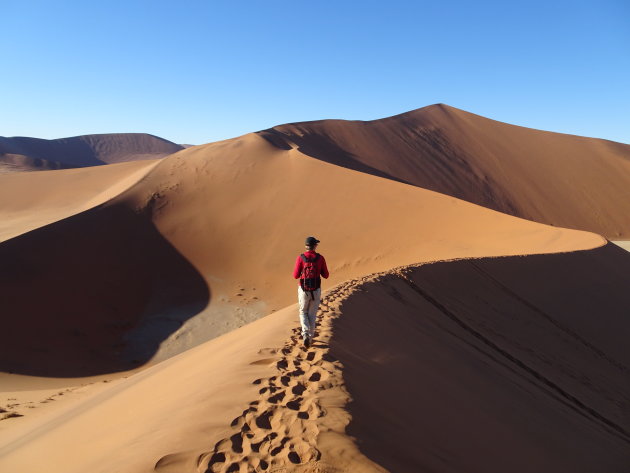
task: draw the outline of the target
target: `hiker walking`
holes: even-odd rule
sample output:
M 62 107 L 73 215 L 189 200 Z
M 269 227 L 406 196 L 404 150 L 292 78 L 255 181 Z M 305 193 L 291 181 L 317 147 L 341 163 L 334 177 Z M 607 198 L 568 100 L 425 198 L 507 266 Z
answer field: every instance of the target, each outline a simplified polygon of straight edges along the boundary
M 293 277 L 299 280 L 298 292 L 299 312 L 301 327 L 301 332 L 304 344 L 308 349 L 315 333 L 316 317 L 321 297 L 321 277 L 328 278 L 329 274 L 323 255 L 315 253 L 319 240 L 311 236 L 306 238 L 305 245 L 306 251 L 297 257 L 293 273 Z

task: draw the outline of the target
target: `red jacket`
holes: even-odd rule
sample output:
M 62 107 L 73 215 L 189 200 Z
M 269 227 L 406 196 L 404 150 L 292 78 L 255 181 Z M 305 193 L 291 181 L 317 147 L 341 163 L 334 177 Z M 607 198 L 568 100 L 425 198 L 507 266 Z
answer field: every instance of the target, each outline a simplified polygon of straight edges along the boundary
M 315 264 L 318 266 L 319 273 L 322 277 L 327 278 L 329 277 L 329 272 L 327 268 L 326 262 L 324 257 L 320 254 L 318 259 Z M 302 273 L 303 266 L 303 262 L 300 254 L 296 261 L 293 273 L 293 277 L 296 279 L 299 279 Z M 303 254 L 308 258 L 312 258 L 318 253 L 308 250 Z

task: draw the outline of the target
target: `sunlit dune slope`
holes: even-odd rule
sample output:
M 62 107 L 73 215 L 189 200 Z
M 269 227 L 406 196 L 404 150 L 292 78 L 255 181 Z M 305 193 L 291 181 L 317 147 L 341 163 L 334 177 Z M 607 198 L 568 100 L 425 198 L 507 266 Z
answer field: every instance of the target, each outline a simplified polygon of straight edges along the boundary
M 25 170 L 41 170 L 93 166 L 128 161 L 157 159 L 181 150 L 182 146 L 156 136 L 142 133 L 113 133 L 111 134 L 96 134 L 49 140 L 29 137 L 0 137 L 0 171 Z
M 0 242 L 23 233 L 65 218 L 100 204 L 116 196 L 142 178 L 158 161 L 137 161 L 104 166 L 43 172 L 0 174 Z
M 603 140 L 536 130 L 512 125 L 492 120 L 445 105 L 430 106 L 392 117 L 367 122 L 359 121 L 327 120 L 281 125 L 259 133 L 280 148 L 296 147 L 306 154 L 334 164 L 408 183 L 452 196 L 509 214 L 544 223 L 596 232 L 612 239 L 630 237 L 630 216 L 624 203 L 630 201 L 630 145 Z
M 120 381 L 98 395 L 43 418 L 27 418 L 13 430 L 0 430 L 0 466 L 11 471 L 94 472 L 146 473 L 237 471 L 364 472 L 468 471 L 484 473 L 546 471 L 571 472 L 624 471 L 630 449 L 630 424 L 624 408 L 629 402 L 627 372 L 630 362 L 624 336 L 630 328 L 625 308 L 630 302 L 624 276 L 630 269 L 630 254 L 610 244 L 590 251 L 436 263 L 347 281 L 324 297 L 316 345 L 307 352 L 291 330 L 297 324 L 294 305 Z M 72 455 L 66 453 L 89 435 L 90 441 Z
M 188 149 L 164 159 L 136 185 L 101 206 L 0 244 L 0 292 L 5 305 L 1 335 L 1 370 L 52 376 L 78 376 L 123 369 L 172 355 L 294 302 L 297 284 L 291 279 L 292 266 L 307 234 L 318 236 L 332 274 L 328 286 L 357 276 L 415 262 L 458 257 L 556 252 L 597 247 L 605 242 L 597 235 L 545 226 L 497 213 L 444 195 L 315 160 L 294 149 L 280 150 L 258 135 L 252 134 L 235 139 Z
M 0 425 L 0 470 L 33 471 L 44 465 L 53 472 L 92 471 L 153 471 L 153 467 L 160 457 L 176 451 L 198 447 L 209 448 L 204 437 L 208 430 L 219 435 L 228 430 L 229 420 L 243 411 L 242 405 L 255 395 L 258 388 L 250 382 L 257 377 L 272 374 L 277 350 L 271 349 L 258 353 L 261 348 L 279 346 L 290 333 L 293 308 L 274 314 L 272 318 L 260 320 L 150 368 L 130 378 L 115 381 L 108 390 L 77 405 L 72 404 L 43 418 L 35 417 L 38 413 L 28 413 L 19 425 L 8 429 L 5 424 Z M 68 445 L 78 441 L 85 445 L 79 450 L 68 456 Z M 88 434 L 91 442 L 81 442 Z M 196 439 L 194 446 L 190 444 L 193 435 Z
M 177 154 L 163 161 L 144 179 L 117 199 L 130 207 L 146 209 L 160 233 L 198 269 L 210 286 L 234 299 L 233 290 L 239 286 L 258 289 L 272 308 L 280 308 L 293 301 L 295 288 L 289 283 L 295 258 L 303 248 L 304 236 L 314 235 L 322 241 L 319 249 L 327 258 L 332 274 L 329 285 L 363 274 L 413 262 L 464 256 L 518 254 L 561 251 L 602 245 L 605 239 L 592 234 L 541 225 L 508 216 L 433 192 L 315 160 L 294 149 L 281 151 L 254 133 L 236 139 L 197 147 Z

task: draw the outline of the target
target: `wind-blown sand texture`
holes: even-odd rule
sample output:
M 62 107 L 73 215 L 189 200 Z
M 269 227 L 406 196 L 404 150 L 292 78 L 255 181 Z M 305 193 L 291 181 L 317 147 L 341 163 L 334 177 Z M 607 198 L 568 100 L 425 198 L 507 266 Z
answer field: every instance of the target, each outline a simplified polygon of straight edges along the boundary
M 360 171 L 396 180 L 449 195 L 509 214 L 544 223 L 596 232 L 612 239 L 630 238 L 630 215 L 624 203 L 630 201 L 630 145 L 605 140 L 541 131 L 494 121 L 444 104 L 430 106 L 392 117 L 367 122 L 359 121 L 328 120 L 281 125 L 259 133 L 278 147 L 296 147 L 309 156 Z
M 32 227 L 0 243 L 0 298 L 4 304 L 0 339 L 0 371 L 0 391 L 10 392 L 1 408 L 18 416 L 0 420 L 0 470 L 72 472 L 384 472 L 623 471 L 630 457 L 629 380 L 630 355 L 627 349 L 630 254 L 595 234 L 545 225 L 510 216 L 423 188 L 316 159 L 289 143 L 281 144 L 255 133 L 233 139 L 187 149 L 144 167 L 99 166 L 80 176 L 95 183 L 75 193 L 93 206 L 71 209 L 62 197 L 34 199 L 38 212 L 53 215 L 50 223 Z M 331 271 L 320 310 L 318 333 L 312 348 L 303 348 L 297 333 L 296 283 L 289 276 L 305 235 L 317 235 Z M 43 196 L 70 177 L 70 170 L 20 174 L 20 183 L 6 197 L 41 187 Z M 16 217 L 32 204 L 8 208 Z M 54 181 L 27 181 L 48 173 Z M 36 388 L 50 396 L 37 403 Z
M 179 151 L 185 147 L 152 135 L 140 133 L 121 133 L 117 134 L 103 134 L 87 135 L 50 140 L 26 137 L 0 137 L 0 173 L 13 171 L 58 169 L 93 166 L 129 161 L 157 159 Z

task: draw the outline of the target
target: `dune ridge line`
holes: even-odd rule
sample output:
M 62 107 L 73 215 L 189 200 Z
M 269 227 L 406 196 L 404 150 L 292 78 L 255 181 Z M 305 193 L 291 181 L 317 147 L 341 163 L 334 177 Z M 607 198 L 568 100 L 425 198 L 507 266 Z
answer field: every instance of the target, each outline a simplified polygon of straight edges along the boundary
M 274 348 L 260 349 L 259 354 L 266 357 L 254 362 L 263 364 L 274 363 L 278 372 L 271 377 L 255 379 L 252 384 L 260 386 L 258 398 L 250 402 L 247 408 L 231 422 L 234 434 L 218 441 L 212 450 L 199 456 L 197 472 L 202 473 L 266 471 L 270 472 L 293 471 L 331 473 L 345 471 L 327 461 L 319 440 L 324 437 L 324 449 L 332 443 L 341 443 L 346 451 L 347 460 L 362 464 L 363 470 L 381 473 L 386 471 L 362 455 L 350 439 L 345 436 L 345 427 L 350 421 L 350 415 L 344 408 L 351 398 L 344 386 L 342 363 L 329 354 L 329 343 L 333 335 L 333 325 L 335 320 L 342 315 L 341 308 L 343 301 L 367 282 L 376 280 L 388 271 L 343 282 L 325 293 L 318 310 L 316 337 L 310 349 L 303 346 L 299 327 L 292 330 L 293 334 L 280 349 Z M 155 471 L 160 471 L 160 466 L 168 456 L 157 462 Z M 339 466 L 339 459 L 335 459 L 335 464 Z
M 276 374 L 266 378 L 258 378 L 251 383 L 260 387 L 259 397 L 251 402 L 231 423 L 232 433 L 216 442 L 213 449 L 198 456 L 196 472 L 201 473 L 257 472 L 281 472 L 332 473 L 346 471 L 376 472 L 381 473 L 388 471 L 361 453 L 353 438 L 347 435 L 346 427 L 351 421 L 351 414 L 346 408 L 352 397 L 344 382 L 344 364 L 330 353 L 330 342 L 334 335 L 334 322 L 343 316 L 342 303 L 354 294 L 366 290 L 367 285 L 380 282 L 387 277 L 395 277 L 401 280 L 444 315 L 486 346 L 506 362 L 530 375 L 548 388 L 556 399 L 584 417 L 597 422 L 622 441 L 630 442 L 630 434 L 624 428 L 600 413 L 509 352 L 467 323 L 416 284 L 409 276 L 412 270 L 426 265 L 463 261 L 474 263 L 480 257 L 471 257 L 422 262 L 402 266 L 352 279 L 339 284 L 324 294 L 317 316 L 318 325 L 315 339 L 310 349 L 303 346 L 299 327 L 294 328 L 291 336 L 281 348 L 263 348 L 258 352 L 263 358 L 251 364 L 276 364 Z M 621 370 L 628 371 L 627 367 L 608 356 L 568 327 L 564 326 L 542 314 L 561 330 Z M 155 471 L 160 471 L 160 466 L 168 463 L 168 454 L 157 462 Z M 511 294 L 534 310 L 541 311 L 517 294 Z M 524 255 L 487 257 L 483 259 L 511 258 Z M 590 250 L 576 250 L 559 253 L 566 254 Z M 482 273 L 482 268 L 475 266 Z

